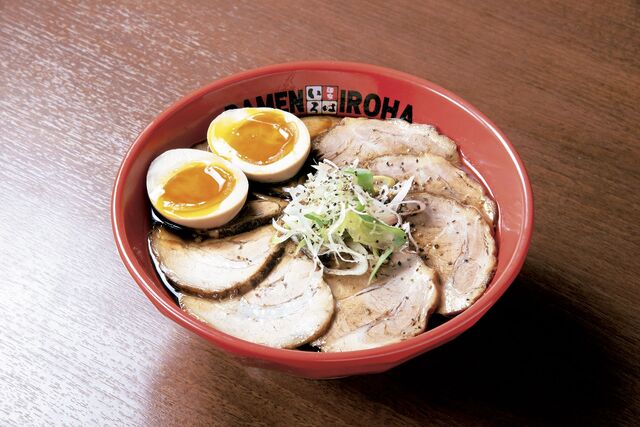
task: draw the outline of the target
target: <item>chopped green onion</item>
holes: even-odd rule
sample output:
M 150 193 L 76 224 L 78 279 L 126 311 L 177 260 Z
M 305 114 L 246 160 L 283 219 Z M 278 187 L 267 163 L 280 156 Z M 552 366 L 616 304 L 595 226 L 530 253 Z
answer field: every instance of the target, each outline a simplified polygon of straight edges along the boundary
M 358 170 L 356 173 L 357 181 L 358 185 L 359 185 L 366 191 L 372 194 L 374 190 L 373 185 L 373 175 L 371 171 L 365 170 Z
M 368 280 L 369 285 L 370 284 L 383 264 L 389 257 L 393 252 L 393 248 L 388 248 L 378 259 L 378 260 L 374 266 Z
M 338 230 L 340 232 L 347 231 L 352 240 L 370 247 L 380 249 L 384 249 L 390 246 L 397 249 L 406 243 L 407 239 L 405 231 L 400 228 L 390 226 L 367 214 L 359 214 L 354 211 L 348 211 L 342 225 Z
M 305 245 L 306 244 L 304 240 L 300 240 L 300 241 L 296 247 L 294 254 L 296 254 L 296 256 Z
M 352 168 L 343 169 L 343 173 L 356 176 L 356 183 L 366 191 L 372 194 L 374 190 L 373 183 L 373 174 L 370 170 L 360 168 L 356 169 Z
M 373 177 L 374 187 L 375 189 L 376 185 L 376 184 L 385 185 L 388 187 L 391 187 L 395 185 L 396 181 L 392 178 L 388 176 L 380 175 L 374 175 Z
M 308 213 L 303 216 L 308 219 L 309 219 L 315 223 L 320 227 L 324 227 L 327 223 L 327 220 L 321 216 L 314 213 Z

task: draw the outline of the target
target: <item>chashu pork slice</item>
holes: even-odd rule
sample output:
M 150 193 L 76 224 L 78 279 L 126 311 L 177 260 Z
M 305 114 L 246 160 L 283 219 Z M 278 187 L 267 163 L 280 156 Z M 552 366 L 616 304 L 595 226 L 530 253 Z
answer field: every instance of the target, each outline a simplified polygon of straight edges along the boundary
M 475 208 L 482 213 L 489 224 L 494 226 L 497 216 L 497 208 L 495 202 L 485 194 L 484 188 L 464 171 L 458 168 L 440 156 L 425 154 L 419 156 L 409 155 L 395 155 L 381 156 L 366 163 L 366 167 L 370 169 L 375 174 L 389 176 L 399 180 L 413 176 L 414 182 L 413 191 L 423 191 L 451 198 L 464 204 Z
M 340 123 L 341 119 L 337 117 L 333 116 L 321 115 L 315 115 L 311 116 L 302 117 L 301 120 L 305 125 L 309 132 L 311 140 L 315 139 L 318 136 L 327 132 Z
M 340 300 L 353 295 L 361 291 L 370 286 L 369 279 L 371 271 L 367 271 L 360 275 L 343 275 L 331 274 L 325 268 L 324 273 L 324 279 L 331 289 L 333 295 L 336 300 Z M 330 256 L 323 260 L 323 265 L 328 268 L 336 270 L 347 270 L 353 268 L 353 264 L 338 259 Z M 384 268 L 377 275 L 384 274 Z
M 279 198 L 267 196 L 259 194 L 254 194 L 255 199 L 247 201 L 245 205 L 238 215 L 228 223 L 220 227 L 211 229 L 202 230 L 198 230 L 196 234 L 207 237 L 217 239 L 235 235 L 244 232 L 249 231 L 261 226 L 271 223 L 273 219 L 279 217 L 287 203 L 287 202 Z
M 422 124 L 411 124 L 399 119 L 381 120 L 361 118 L 344 118 L 339 125 L 314 140 L 313 147 L 322 159 L 328 159 L 340 166 L 350 164 L 357 159 L 362 163 L 377 157 L 392 154 L 418 154 L 429 153 L 440 156 L 455 164 L 460 162 L 456 144 L 446 136 L 439 134 L 433 126 Z
M 496 265 L 496 245 L 491 229 L 476 209 L 460 204 L 454 200 L 425 193 L 409 194 L 408 198 L 425 201 L 426 210 L 407 219 L 412 225 L 412 234 L 427 265 L 436 270 L 440 278 L 442 296 L 438 312 L 445 315 L 454 315 L 466 309 L 482 295 L 491 279 Z
M 340 300 L 351 296 L 365 289 L 370 286 L 369 281 L 370 272 L 360 275 L 337 275 L 325 273 L 324 275 L 324 279 L 331 289 L 333 295 L 336 300 Z
M 222 239 L 194 240 L 185 240 L 161 226 L 154 229 L 150 237 L 150 246 L 161 270 L 178 290 L 201 296 L 217 298 L 247 290 L 262 281 L 273 268 L 282 254 L 284 246 L 271 243 L 276 231 L 271 225 L 266 225 L 254 230 Z
M 378 347 L 402 341 L 423 332 L 426 328 L 428 317 L 436 309 L 439 297 L 436 274 L 431 268 L 427 267 L 418 255 L 409 253 L 405 254 L 399 253 L 393 255 L 389 263 L 380 270 L 372 285 L 348 297 L 337 300 L 335 317 L 328 331 L 312 344 L 327 352 L 352 351 Z M 345 291 L 352 288 L 350 283 Z
M 185 295 L 180 298 L 180 306 L 191 315 L 223 332 L 248 341 L 272 347 L 283 348 L 294 348 L 313 340 L 325 331 L 331 320 L 334 310 L 334 301 L 330 289 L 323 279 L 322 273 L 309 258 L 302 254 L 294 255 L 295 245 L 289 244 L 280 262 L 258 286 L 244 294 L 231 299 L 214 300 Z

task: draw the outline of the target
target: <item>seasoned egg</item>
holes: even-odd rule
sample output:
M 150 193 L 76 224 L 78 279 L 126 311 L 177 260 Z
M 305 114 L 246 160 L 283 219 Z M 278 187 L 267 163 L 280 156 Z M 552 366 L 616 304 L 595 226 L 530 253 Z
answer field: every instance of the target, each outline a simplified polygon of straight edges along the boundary
M 308 130 L 302 121 L 291 113 L 271 108 L 244 108 L 225 111 L 213 120 L 208 130 L 207 137 L 211 151 L 227 159 L 242 170 L 251 180 L 270 183 L 284 181 L 294 176 L 303 165 L 310 152 L 310 138 Z
M 152 162 L 147 173 L 146 186 L 151 203 L 158 212 L 166 218 L 180 225 L 195 228 L 209 228 L 221 226 L 233 219 L 243 207 L 248 193 L 248 180 L 241 170 L 226 160 L 209 152 L 191 149 L 174 149 L 163 153 Z

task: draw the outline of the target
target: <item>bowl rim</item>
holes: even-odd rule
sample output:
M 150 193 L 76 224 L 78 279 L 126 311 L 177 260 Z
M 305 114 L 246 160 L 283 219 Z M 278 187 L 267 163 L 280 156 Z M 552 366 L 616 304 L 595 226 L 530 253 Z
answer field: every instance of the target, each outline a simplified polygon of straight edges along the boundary
M 447 342 L 468 329 L 501 297 L 516 277 L 524 264 L 531 240 L 533 229 L 533 196 L 530 181 L 523 163 L 510 141 L 486 116 L 468 102 L 449 91 L 427 80 L 410 74 L 380 66 L 354 62 L 332 61 L 300 61 L 270 65 L 241 72 L 217 80 L 188 94 L 171 105 L 149 123 L 129 147 L 118 170 L 112 189 L 111 206 L 111 221 L 116 247 L 125 266 L 137 284 L 161 313 L 187 329 L 214 343 L 219 343 L 226 352 L 232 347 L 246 357 L 264 359 L 283 364 L 299 362 L 331 362 L 362 361 L 410 353 L 419 353 Z M 233 337 L 189 316 L 167 295 L 160 295 L 154 290 L 153 279 L 148 276 L 141 264 L 137 262 L 134 252 L 126 237 L 124 224 L 123 195 L 124 182 L 146 140 L 166 119 L 204 95 L 224 86 L 272 74 L 307 70 L 314 71 L 351 72 L 380 75 L 416 85 L 452 102 L 472 116 L 492 133 L 508 153 L 517 170 L 521 187 L 524 193 L 523 222 L 515 249 L 499 280 L 492 279 L 491 286 L 471 307 L 443 324 L 405 341 L 371 349 L 334 353 L 310 352 L 287 349 L 272 348 Z

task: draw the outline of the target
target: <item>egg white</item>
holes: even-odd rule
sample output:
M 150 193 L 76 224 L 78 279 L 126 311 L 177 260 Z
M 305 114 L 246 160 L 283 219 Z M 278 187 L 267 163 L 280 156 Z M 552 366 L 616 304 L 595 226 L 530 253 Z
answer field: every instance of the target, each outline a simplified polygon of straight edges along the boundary
M 147 191 L 151 202 L 158 212 L 166 218 L 180 225 L 193 228 L 209 228 L 220 227 L 233 219 L 243 207 L 248 194 L 248 181 L 244 173 L 238 168 L 223 158 L 212 153 L 193 149 L 173 149 L 163 153 L 152 161 L 148 169 L 146 180 Z M 218 165 L 233 175 L 235 184 L 230 194 L 211 212 L 198 216 L 185 217 L 174 213 L 163 210 L 158 201 L 164 192 L 164 186 L 174 174 L 185 166 L 195 162 L 200 162 L 209 165 Z
M 291 178 L 300 170 L 307 158 L 311 149 L 310 136 L 307 128 L 298 117 L 286 111 L 264 107 L 258 108 L 244 108 L 229 110 L 222 113 L 211 122 L 207 134 L 207 138 L 210 149 L 215 153 L 227 159 L 242 170 L 250 179 L 258 182 L 269 183 L 281 182 Z M 272 163 L 261 165 L 245 161 L 238 154 L 224 139 L 215 135 L 216 126 L 221 123 L 226 124 L 230 121 L 238 123 L 243 121 L 248 117 L 262 111 L 274 111 L 283 116 L 286 122 L 294 125 L 296 129 L 296 138 L 292 150 L 280 159 Z

